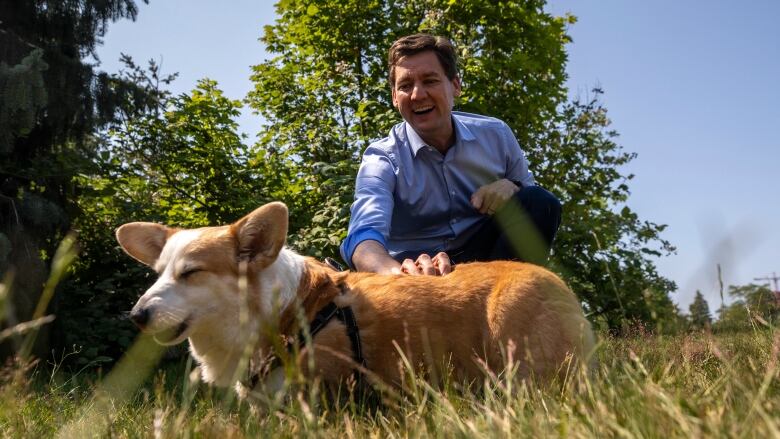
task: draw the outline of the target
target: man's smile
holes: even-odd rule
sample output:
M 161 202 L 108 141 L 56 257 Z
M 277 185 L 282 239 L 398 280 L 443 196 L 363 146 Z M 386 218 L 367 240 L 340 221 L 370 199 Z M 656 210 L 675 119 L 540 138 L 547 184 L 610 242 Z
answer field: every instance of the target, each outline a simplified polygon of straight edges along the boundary
M 418 115 L 430 113 L 434 108 L 433 104 L 427 106 L 421 107 L 413 110 L 414 113 Z

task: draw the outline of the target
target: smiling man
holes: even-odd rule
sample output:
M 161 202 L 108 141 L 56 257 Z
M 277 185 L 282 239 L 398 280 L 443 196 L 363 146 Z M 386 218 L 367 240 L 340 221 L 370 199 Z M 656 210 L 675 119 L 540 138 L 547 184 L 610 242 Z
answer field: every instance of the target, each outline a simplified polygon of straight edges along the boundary
M 544 264 L 560 222 L 561 206 L 556 197 L 536 185 L 524 154 L 511 130 L 504 122 L 491 117 L 452 111 L 454 100 L 461 92 L 461 83 L 457 71 L 457 58 L 451 42 L 445 38 L 424 34 L 402 37 L 390 47 L 388 59 L 393 104 L 405 120 L 390 131 L 389 136 L 370 145 L 365 151 L 356 181 L 356 190 L 347 237 L 341 245 L 342 256 L 355 270 L 372 272 L 441 275 L 449 273 L 454 263 L 503 259 L 517 259 Z

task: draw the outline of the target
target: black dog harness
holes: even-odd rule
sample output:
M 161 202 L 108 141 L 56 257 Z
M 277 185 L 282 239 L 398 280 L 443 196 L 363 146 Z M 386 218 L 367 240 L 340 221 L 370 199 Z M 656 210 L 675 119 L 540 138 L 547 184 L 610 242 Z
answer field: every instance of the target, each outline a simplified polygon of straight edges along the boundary
M 363 374 L 360 369 L 365 369 L 366 363 L 363 357 L 358 325 L 351 307 L 339 307 L 333 302 L 331 302 L 320 310 L 309 324 L 309 333 L 312 340 L 334 317 L 343 323 L 346 327 L 347 335 L 350 339 L 352 350 L 352 358 L 357 366 L 352 372 L 357 384 L 361 384 Z M 249 370 L 250 375 L 246 384 L 252 389 L 256 386 L 262 376 L 266 375 L 275 368 L 281 365 L 281 358 L 277 355 L 272 355 L 266 362 L 266 366 L 259 372 L 252 372 L 251 363 Z M 302 349 L 306 343 L 304 332 L 300 331 L 298 337 L 298 349 Z M 287 343 L 287 349 L 291 354 L 293 351 L 294 343 Z

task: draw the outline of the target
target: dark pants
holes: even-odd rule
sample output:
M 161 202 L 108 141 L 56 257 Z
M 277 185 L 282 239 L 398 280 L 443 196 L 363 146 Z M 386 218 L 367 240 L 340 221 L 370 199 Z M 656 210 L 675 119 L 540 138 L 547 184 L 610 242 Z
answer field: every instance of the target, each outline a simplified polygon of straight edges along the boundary
M 453 263 L 461 263 L 475 261 L 506 260 L 519 260 L 542 265 L 546 263 L 554 239 L 561 222 L 561 203 L 553 194 L 538 186 L 529 186 L 522 189 L 481 226 L 480 230 L 461 248 L 448 253 Z

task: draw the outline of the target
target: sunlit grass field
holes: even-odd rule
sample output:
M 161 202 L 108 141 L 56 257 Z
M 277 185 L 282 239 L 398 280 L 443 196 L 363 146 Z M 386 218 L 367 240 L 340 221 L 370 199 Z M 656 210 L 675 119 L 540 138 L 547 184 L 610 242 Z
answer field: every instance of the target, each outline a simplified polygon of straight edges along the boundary
M 715 335 L 703 332 L 676 336 L 656 336 L 639 333 L 627 338 L 602 337 L 597 354 L 598 365 L 588 372 L 576 372 L 558 383 L 525 383 L 513 378 L 512 369 L 498 376 L 486 371 L 483 390 L 467 390 L 455 382 L 433 387 L 420 378 L 410 377 L 404 392 L 384 392 L 380 402 L 357 402 L 353 399 L 327 397 L 316 385 L 290 388 L 285 396 L 260 402 L 254 409 L 230 392 L 211 388 L 195 380 L 190 359 L 157 362 L 150 344 L 141 343 L 133 364 L 121 364 L 104 377 L 87 373 L 71 375 L 50 367 L 11 365 L 4 367 L 0 392 L 0 436 L 5 437 L 299 437 L 639 437 L 780 437 L 780 392 L 777 363 L 780 338 L 771 327 L 738 333 Z

